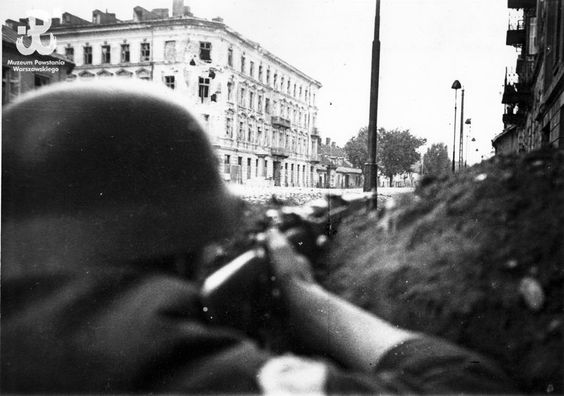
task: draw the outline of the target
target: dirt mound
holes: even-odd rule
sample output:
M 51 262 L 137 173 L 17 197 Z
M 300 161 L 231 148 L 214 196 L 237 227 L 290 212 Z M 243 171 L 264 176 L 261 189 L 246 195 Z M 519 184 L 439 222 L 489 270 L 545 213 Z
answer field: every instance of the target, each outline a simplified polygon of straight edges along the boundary
M 322 275 L 324 285 L 358 305 L 404 327 L 441 336 L 489 356 L 498 361 L 526 392 L 563 393 L 564 353 L 563 344 L 564 320 L 564 151 L 539 151 L 523 156 L 497 157 L 450 177 L 423 180 L 415 194 L 406 196 L 371 218 L 363 214 L 350 219 L 340 228 L 333 247 L 324 259 L 326 266 Z

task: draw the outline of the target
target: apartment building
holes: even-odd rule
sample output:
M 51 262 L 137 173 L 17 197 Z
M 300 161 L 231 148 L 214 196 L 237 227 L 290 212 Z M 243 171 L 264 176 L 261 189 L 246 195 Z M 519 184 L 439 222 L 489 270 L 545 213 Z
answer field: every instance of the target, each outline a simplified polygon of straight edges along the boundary
M 76 66 L 68 80 L 115 79 L 139 79 L 157 81 L 178 92 L 186 98 L 186 105 L 199 120 L 207 132 L 218 156 L 218 165 L 226 181 L 263 185 L 300 186 L 314 186 L 316 167 L 319 162 L 318 149 L 320 138 L 316 124 L 318 109 L 316 102 L 320 83 L 252 41 L 228 27 L 220 17 L 208 20 L 194 16 L 181 0 L 174 0 L 171 15 L 168 9 L 147 10 L 141 7 L 134 7 L 132 20 L 121 21 L 114 14 L 94 9 L 91 22 L 65 12 L 49 31 L 57 37 L 57 52 L 74 61 Z
M 545 146 L 564 147 L 564 0 L 507 0 L 512 14 L 507 33 L 506 45 L 515 46 L 519 53 L 514 73 L 506 73 L 502 103 L 506 106 L 503 116 L 504 130 L 491 141 L 497 153 L 525 152 Z

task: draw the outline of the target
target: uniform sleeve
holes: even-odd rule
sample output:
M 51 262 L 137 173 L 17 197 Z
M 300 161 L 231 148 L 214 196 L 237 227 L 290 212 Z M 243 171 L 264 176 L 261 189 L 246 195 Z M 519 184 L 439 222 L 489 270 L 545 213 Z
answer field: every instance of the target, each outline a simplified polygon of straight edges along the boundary
M 394 348 L 385 354 L 376 368 L 376 375 L 386 384 L 390 391 L 403 393 L 407 391 L 411 393 L 430 394 L 447 393 L 451 394 L 458 393 L 483 394 L 491 393 L 500 394 L 517 393 L 514 385 L 502 371 L 492 362 L 482 356 L 451 344 L 445 341 L 430 337 L 420 337 L 408 341 Z

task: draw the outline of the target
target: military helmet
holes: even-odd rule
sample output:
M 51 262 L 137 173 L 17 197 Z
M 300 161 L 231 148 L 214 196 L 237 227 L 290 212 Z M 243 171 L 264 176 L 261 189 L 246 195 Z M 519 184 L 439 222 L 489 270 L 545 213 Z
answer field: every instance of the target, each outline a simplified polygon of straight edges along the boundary
M 3 112 L 2 163 L 2 212 L 3 226 L 26 223 L 33 219 L 55 222 L 64 218 L 79 225 L 77 232 L 94 230 L 94 235 L 107 235 L 114 249 L 124 254 L 158 255 L 169 249 L 190 249 L 222 236 L 235 226 L 241 202 L 228 192 L 218 172 L 218 160 L 202 127 L 168 88 L 142 82 L 82 83 L 60 83 L 35 92 L 8 106 Z

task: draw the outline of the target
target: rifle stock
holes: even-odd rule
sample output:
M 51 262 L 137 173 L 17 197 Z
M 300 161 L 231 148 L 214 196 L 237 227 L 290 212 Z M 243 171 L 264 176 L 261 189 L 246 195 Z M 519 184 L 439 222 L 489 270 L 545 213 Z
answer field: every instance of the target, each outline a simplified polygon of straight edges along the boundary
M 282 312 L 277 300 L 279 290 L 273 277 L 265 248 L 260 245 L 242 254 L 211 275 L 204 281 L 201 293 L 205 316 L 213 324 L 238 328 L 255 337 L 261 329 L 272 327 L 271 321 L 273 316 Z M 340 195 L 332 194 L 301 207 L 284 207 L 267 211 L 266 216 L 271 227 L 278 227 L 285 234 L 297 251 L 311 260 L 325 248 L 329 239 L 337 232 L 337 228 L 341 221 L 350 214 L 363 209 L 372 210 L 375 193 Z

